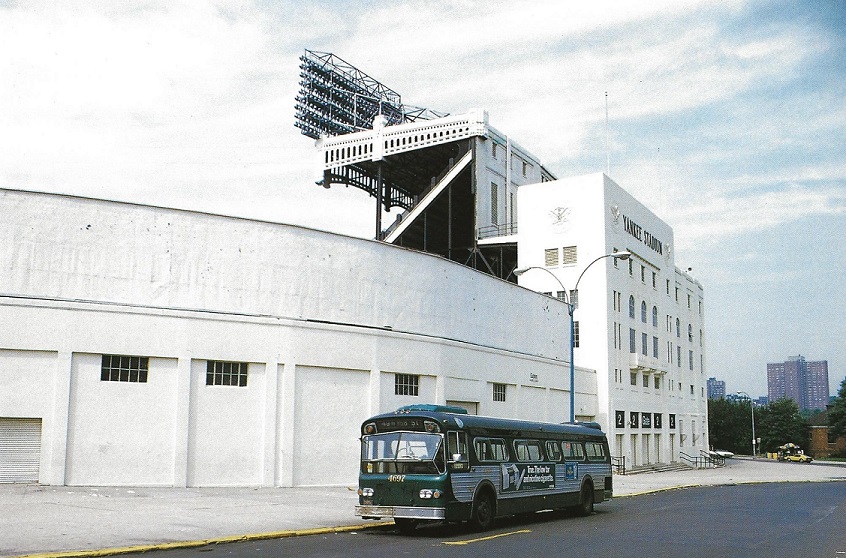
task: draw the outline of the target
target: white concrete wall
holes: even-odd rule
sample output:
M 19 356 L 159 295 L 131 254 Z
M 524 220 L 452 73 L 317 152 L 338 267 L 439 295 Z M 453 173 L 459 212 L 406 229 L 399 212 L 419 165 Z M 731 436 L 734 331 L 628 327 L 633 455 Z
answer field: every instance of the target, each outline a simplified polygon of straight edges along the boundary
M 555 301 L 441 258 L 374 242 L 284 225 L 70 197 L 0 190 L 0 209 L 8 218 L 0 222 L 0 272 L 5 279 L 0 293 L 0 416 L 43 419 L 41 482 L 49 484 L 110 485 L 252 485 L 275 486 L 354 483 L 357 476 L 359 425 L 366 417 L 410 403 L 476 402 L 482 414 L 561 421 L 568 416 L 568 340 L 560 332 L 567 319 L 566 308 Z M 147 383 L 100 382 L 100 357 L 104 354 L 147 356 L 151 365 Z M 247 387 L 205 386 L 207 360 L 249 362 Z M 394 373 L 421 375 L 418 397 L 394 395 Z M 579 368 L 578 390 L 595 401 L 596 381 L 594 372 Z M 492 402 L 491 381 L 510 385 L 506 403 Z

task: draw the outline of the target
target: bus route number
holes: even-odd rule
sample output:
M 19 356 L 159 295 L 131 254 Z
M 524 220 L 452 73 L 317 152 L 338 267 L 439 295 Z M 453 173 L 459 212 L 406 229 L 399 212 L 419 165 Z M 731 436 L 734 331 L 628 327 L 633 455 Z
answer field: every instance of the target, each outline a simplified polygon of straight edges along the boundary
M 403 475 L 393 474 L 388 477 L 389 482 L 404 482 L 407 475 Z

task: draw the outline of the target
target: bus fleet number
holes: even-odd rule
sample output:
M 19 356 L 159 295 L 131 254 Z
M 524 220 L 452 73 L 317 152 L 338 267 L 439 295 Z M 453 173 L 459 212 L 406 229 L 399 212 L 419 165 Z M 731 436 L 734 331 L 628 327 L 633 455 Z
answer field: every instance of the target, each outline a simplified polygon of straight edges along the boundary
M 393 474 L 388 477 L 389 482 L 404 482 L 406 477 L 406 475 L 401 475 Z

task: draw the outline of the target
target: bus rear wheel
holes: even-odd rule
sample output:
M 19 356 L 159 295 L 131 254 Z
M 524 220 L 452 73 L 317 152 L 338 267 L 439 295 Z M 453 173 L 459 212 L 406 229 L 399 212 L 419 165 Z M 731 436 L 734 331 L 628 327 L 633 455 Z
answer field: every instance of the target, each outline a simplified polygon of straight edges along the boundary
M 579 510 L 581 516 L 588 516 L 592 514 L 594 510 L 594 502 L 595 502 L 593 486 L 589 483 L 584 485 L 582 489 Z
M 495 515 L 495 500 L 490 491 L 486 490 L 478 495 L 474 501 L 472 514 L 470 522 L 471 526 L 477 530 L 482 531 L 490 529 L 493 524 Z

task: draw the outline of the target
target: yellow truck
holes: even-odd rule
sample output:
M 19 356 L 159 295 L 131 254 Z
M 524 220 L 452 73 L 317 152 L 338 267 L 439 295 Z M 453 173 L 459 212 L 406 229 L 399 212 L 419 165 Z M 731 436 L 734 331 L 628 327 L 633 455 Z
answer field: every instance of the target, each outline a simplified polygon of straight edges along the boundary
M 779 446 L 777 454 L 777 460 L 782 461 L 804 463 L 811 463 L 814 459 L 810 456 L 805 454 L 801 448 L 795 444 L 791 443 L 784 444 L 786 445 Z

